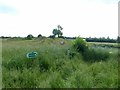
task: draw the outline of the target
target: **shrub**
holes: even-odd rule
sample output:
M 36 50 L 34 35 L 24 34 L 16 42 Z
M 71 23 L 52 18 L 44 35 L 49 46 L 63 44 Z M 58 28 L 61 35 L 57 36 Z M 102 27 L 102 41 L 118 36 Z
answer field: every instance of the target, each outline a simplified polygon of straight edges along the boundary
M 65 39 L 65 37 L 63 36 L 59 36 L 59 38 L 61 38 Z
M 40 34 L 36 37 L 41 38 L 42 38 L 42 35 Z
M 55 37 L 55 35 L 51 35 L 47 38 L 50 38 L 54 39 Z
M 28 40 L 32 40 L 33 37 L 35 37 L 31 34 L 30 33 L 27 37 Z
M 109 53 L 107 51 L 97 50 L 96 48 L 96 51 L 94 47 L 94 49 L 90 48 L 88 48 L 86 41 L 85 42 L 82 38 L 78 37 L 77 37 L 73 44 L 73 48 L 78 52 L 82 54 L 84 60 L 91 61 L 98 61 L 105 60 L 109 57 Z
M 86 51 L 88 47 L 87 48 L 86 40 L 85 42 L 82 38 L 78 37 L 77 37 L 73 43 L 73 47 L 77 52 L 82 53 Z

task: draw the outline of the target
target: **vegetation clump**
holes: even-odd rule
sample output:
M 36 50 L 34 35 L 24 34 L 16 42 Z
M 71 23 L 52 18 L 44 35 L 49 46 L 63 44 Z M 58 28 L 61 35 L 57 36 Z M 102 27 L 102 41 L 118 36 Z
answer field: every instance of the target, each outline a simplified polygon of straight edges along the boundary
M 96 49 L 96 50 L 93 48 L 88 47 L 88 46 L 85 40 L 84 41 L 81 37 L 77 37 L 73 43 L 73 47 L 75 50 L 81 54 L 82 54 L 84 60 L 91 61 L 92 60 L 96 61 L 105 60 L 109 58 L 109 52 L 103 51 L 99 49 L 100 50 Z
M 26 39 L 31 40 L 33 40 L 31 39 L 35 37 L 31 34 L 29 34 L 26 38 Z
M 73 47 L 77 52 L 82 53 L 86 51 L 88 49 L 86 41 L 84 41 L 81 37 L 77 37 L 73 43 Z

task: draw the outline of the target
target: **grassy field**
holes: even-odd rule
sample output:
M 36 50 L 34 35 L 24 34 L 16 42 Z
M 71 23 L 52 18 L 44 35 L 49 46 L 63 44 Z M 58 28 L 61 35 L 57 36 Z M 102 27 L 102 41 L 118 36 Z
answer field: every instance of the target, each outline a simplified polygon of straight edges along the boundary
M 2 66 L 1 68 L 2 64 L 2 39 L 0 39 L 0 89 L 2 89 Z
M 92 47 L 92 43 L 89 43 L 89 47 L 93 48 L 99 52 L 99 50 L 101 50 L 109 53 L 111 51 L 110 56 L 107 60 L 103 60 L 91 62 L 84 60 L 83 56 L 80 53 L 76 52 L 75 56 L 70 59 L 68 55 L 66 53 L 67 49 L 72 47 L 72 40 L 57 39 L 50 39 L 46 38 L 48 39 L 44 39 L 40 40 L 39 39 L 31 40 L 3 40 L 2 43 L 2 83 L 3 81 L 2 86 L 4 88 L 10 88 L 8 87 L 15 88 L 26 88 L 30 87 L 35 88 L 117 88 L 118 86 L 118 49 L 114 48 L 102 48 Z M 29 52 L 31 52 L 34 51 L 38 52 L 38 56 L 34 59 L 32 60 L 27 58 L 26 55 Z M 60 41 L 64 41 L 65 43 L 64 45 L 60 45 Z

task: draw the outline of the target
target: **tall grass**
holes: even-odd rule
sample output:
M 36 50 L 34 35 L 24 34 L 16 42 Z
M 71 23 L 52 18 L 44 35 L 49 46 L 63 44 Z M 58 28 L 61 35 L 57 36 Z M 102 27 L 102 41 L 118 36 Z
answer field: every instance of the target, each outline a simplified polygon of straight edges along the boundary
M 104 60 L 108 59 L 110 55 L 108 51 L 94 48 L 88 47 L 87 42 L 81 38 L 79 37 L 74 41 L 73 46 L 73 48 L 78 52 L 82 54 L 84 60 L 91 61 L 92 60 L 93 61 L 97 61 Z
M 2 89 L 2 40 L 0 38 L 0 89 Z
M 35 88 L 103 88 L 101 87 L 108 88 L 117 88 L 118 86 L 118 65 L 116 49 L 106 61 L 92 62 L 93 63 L 86 62 L 82 56 L 82 54 L 76 52 L 75 56 L 71 58 L 70 60 L 66 54 L 67 49 L 72 47 L 72 45 L 71 41 L 67 40 L 59 39 L 44 39 L 42 40 L 31 40 L 7 41 L 3 41 L 2 54 L 2 74 L 3 88 L 9 88 L 7 87 L 18 88 L 26 88 L 30 87 Z M 32 60 L 26 58 L 26 54 L 31 51 L 35 51 L 38 52 L 38 57 Z M 64 45 L 60 45 L 59 41 L 64 41 L 65 43 Z M 105 49 L 104 51 L 109 51 L 109 49 Z M 102 53 L 97 53 L 100 54 Z

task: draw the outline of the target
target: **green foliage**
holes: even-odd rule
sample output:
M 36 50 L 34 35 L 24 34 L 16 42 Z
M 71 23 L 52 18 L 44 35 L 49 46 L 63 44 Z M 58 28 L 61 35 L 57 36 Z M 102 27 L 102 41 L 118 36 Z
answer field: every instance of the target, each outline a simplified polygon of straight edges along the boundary
M 40 60 L 39 63 L 39 67 L 40 71 L 44 71 L 42 72 L 49 70 L 50 69 L 50 65 L 49 61 L 45 60 Z
M 53 29 L 53 32 L 52 32 L 54 35 L 55 37 L 58 33 L 57 29 Z
M 51 35 L 47 38 L 50 38 L 54 39 L 55 37 L 55 35 Z
M 62 36 L 64 34 L 60 31 L 63 29 L 60 25 L 56 26 L 59 28 L 57 29 L 53 29 L 52 33 L 53 33 L 54 36 L 58 35 L 58 37 Z
M 95 38 L 97 37 L 93 38 L 90 37 L 85 39 L 87 40 L 85 41 L 90 42 L 107 42 L 112 43 L 116 43 L 116 39 L 110 39 L 109 37 L 105 38 L 105 37 L 100 38 L 102 37 L 98 38 Z
M 104 49 L 104 51 L 100 49 L 91 48 L 89 47 L 88 49 L 88 46 L 86 42 L 86 40 L 85 42 L 82 38 L 78 37 L 78 39 L 77 37 L 73 44 L 74 49 L 78 52 L 82 54 L 84 60 L 91 61 L 96 61 L 107 60 L 108 59 L 110 54 L 106 51 Z
M 57 31 L 58 37 L 59 37 L 63 35 L 63 33 L 59 30 Z
M 36 37 L 41 38 L 42 38 L 42 35 L 40 34 Z
M 34 35 L 30 34 L 26 37 L 28 40 L 32 40 L 33 36 Z
M 56 73 L 53 75 L 53 76 L 52 80 L 50 82 L 51 88 L 59 88 L 63 87 L 64 82 L 63 81 L 60 74 Z
M 56 26 L 58 27 L 58 30 L 62 30 L 63 29 L 60 25 Z
M 77 52 L 82 53 L 86 51 L 88 47 L 87 46 L 86 40 L 85 42 L 81 37 L 77 37 L 73 43 L 73 47 Z
M 117 55 L 118 55 L 117 51 L 114 47 L 113 49 L 107 48 L 99 50 L 95 47 L 94 48 L 95 53 L 96 55 L 96 51 L 100 51 L 100 53 L 97 53 L 97 55 L 102 53 L 105 54 L 104 52 L 110 51 L 114 51 L 112 55 L 106 61 L 94 62 L 90 63 L 84 61 L 84 57 L 82 60 L 82 55 L 76 51 L 74 52 L 76 53 L 74 57 L 75 58 L 69 59 L 65 53 L 68 48 L 71 48 L 72 44 L 71 45 L 71 40 L 65 40 L 65 44 L 60 46 L 59 42 L 64 39 L 59 38 L 55 38 L 54 40 L 49 38 L 45 38 L 43 42 L 35 40 L 7 41 L 3 41 L 2 52 L 2 76 L 3 88 L 109 88 L 107 87 L 113 88 L 117 88 L 118 86 L 118 59 Z M 38 57 L 32 60 L 26 58 L 26 53 L 30 52 L 34 51 L 38 52 Z M 88 54 L 92 54 L 91 53 L 93 49 L 91 49 Z
M 103 51 L 100 49 L 94 50 L 96 49 L 87 49 L 89 50 L 85 50 L 87 51 L 82 54 L 84 59 L 84 60 L 91 61 L 99 61 L 104 60 L 104 61 L 108 59 L 110 55 L 107 51 Z

